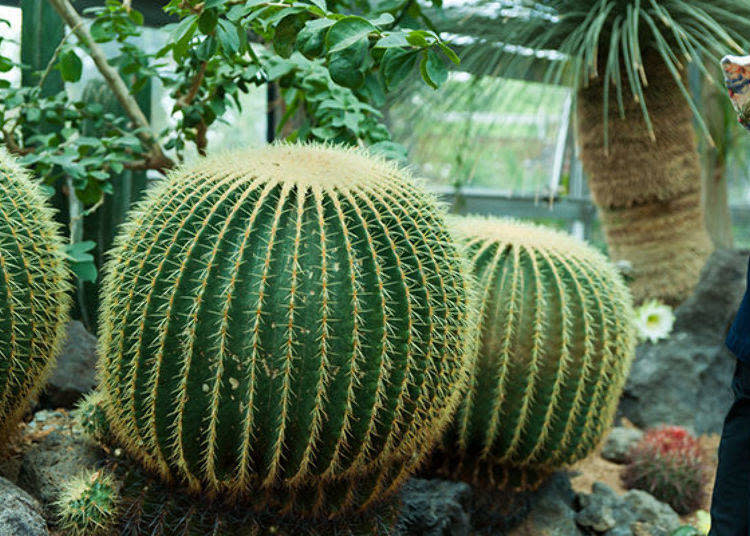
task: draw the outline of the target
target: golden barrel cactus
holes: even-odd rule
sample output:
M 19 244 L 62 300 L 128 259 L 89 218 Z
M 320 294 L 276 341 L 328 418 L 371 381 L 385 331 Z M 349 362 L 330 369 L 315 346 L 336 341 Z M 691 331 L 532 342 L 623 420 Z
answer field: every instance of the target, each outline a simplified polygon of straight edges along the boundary
M 129 453 L 168 482 L 183 482 L 196 492 L 240 499 L 263 509 L 317 517 L 365 507 L 390 495 L 437 439 L 458 402 L 460 387 L 465 382 L 472 317 L 461 257 L 443 225 L 442 215 L 432 198 L 395 167 L 354 150 L 312 145 L 276 145 L 210 158 L 178 172 L 148 193 L 119 237 L 104 282 L 101 337 L 101 387 L 113 434 Z
M 446 455 L 451 472 L 467 479 L 491 484 L 495 487 L 530 487 L 538 478 L 556 468 L 575 462 L 591 452 L 611 423 L 634 352 L 635 338 L 631 297 L 619 274 L 608 260 L 596 250 L 566 234 L 539 226 L 510 220 L 470 217 L 450 220 L 454 235 L 464 246 L 477 280 L 480 318 L 477 362 L 447 442 Z
M 64 251 L 57 227 L 52 218 L 52 210 L 47 207 L 38 185 L 32 182 L 26 170 L 0 149 L 0 450 L 6 443 L 6 436 L 14 430 L 29 401 L 43 385 L 63 341 L 70 302 L 68 295 L 69 283 Z

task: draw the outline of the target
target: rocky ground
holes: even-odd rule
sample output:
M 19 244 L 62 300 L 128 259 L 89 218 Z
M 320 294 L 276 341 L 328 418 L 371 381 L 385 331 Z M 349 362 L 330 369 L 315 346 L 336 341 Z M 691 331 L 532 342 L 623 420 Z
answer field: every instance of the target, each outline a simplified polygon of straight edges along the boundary
M 612 438 L 595 457 L 567 471 L 556 474 L 528 500 L 530 511 L 520 525 L 508 530 L 476 525 L 477 519 L 486 519 L 487 512 L 477 510 L 477 504 L 487 505 L 487 501 L 477 496 L 480 492 L 465 483 L 433 479 L 411 479 L 402 490 L 402 506 L 398 532 L 399 536 L 467 536 L 471 535 L 508 536 L 668 536 L 684 523 L 671 508 L 643 491 L 621 489 L 616 476 L 620 466 L 600 456 L 619 459 L 632 441 L 638 440 L 638 432 L 628 429 L 615 429 Z M 54 531 L 54 516 L 51 506 L 62 483 L 95 465 L 101 456 L 99 448 L 83 436 L 66 410 L 41 410 L 35 414 L 33 420 L 23 427 L 21 439 L 9 460 L 0 467 L 0 536 L 66 536 Z M 599 459 L 613 469 L 604 482 L 590 479 L 592 475 L 581 472 L 590 470 Z

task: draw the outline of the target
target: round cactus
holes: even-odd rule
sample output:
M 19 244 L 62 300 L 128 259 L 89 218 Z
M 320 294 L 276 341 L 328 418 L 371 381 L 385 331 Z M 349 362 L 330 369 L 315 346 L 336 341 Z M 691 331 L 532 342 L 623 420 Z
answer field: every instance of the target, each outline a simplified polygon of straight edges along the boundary
M 131 455 L 170 482 L 185 482 L 192 491 L 235 496 L 258 506 L 319 516 L 366 506 L 391 494 L 438 437 L 458 401 L 471 354 L 467 342 L 473 317 L 461 259 L 445 229 L 436 203 L 397 168 L 353 150 L 311 145 L 279 145 L 212 158 L 177 173 L 147 194 L 118 239 L 106 274 L 100 343 L 102 387 L 113 433 Z
M 64 252 L 51 211 L 46 205 L 38 186 L 31 181 L 26 171 L 4 152 L 0 150 L 0 437 L 13 432 L 29 401 L 42 386 L 63 340 L 69 307 L 67 271 Z
M 115 527 L 119 520 L 119 511 L 120 499 L 117 481 L 106 470 L 96 470 L 73 479 L 65 483 L 53 507 L 58 511 L 58 526 L 70 536 L 108 536 L 112 534 Z
M 111 432 L 105 408 L 106 398 L 104 394 L 99 390 L 95 390 L 85 396 L 77 403 L 75 413 L 76 420 L 84 434 L 91 439 L 97 442 L 104 444 L 111 440 Z
M 635 339 L 631 298 L 618 273 L 601 253 L 562 232 L 514 221 L 473 217 L 451 220 L 455 238 L 463 243 L 477 280 L 480 320 L 477 362 L 448 440 L 449 466 L 459 476 L 498 487 L 531 487 L 552 469 L 574 462 L 592 452 L 611 422 L 633 356 Z
M 699 440 L 684 428 L 676 426 L 664 426 L 648 430 L 641 440 L 628 451 L 628 462 L 622 474 L 622 481 L 628 489 L 640 489 L 646 491 L 661 501 L 666 502 L 680 515 L 685 515 L 699 509 L 705 503 L 707 486 L 711 477 L 710 465 L 707 459 L 706 453 Z

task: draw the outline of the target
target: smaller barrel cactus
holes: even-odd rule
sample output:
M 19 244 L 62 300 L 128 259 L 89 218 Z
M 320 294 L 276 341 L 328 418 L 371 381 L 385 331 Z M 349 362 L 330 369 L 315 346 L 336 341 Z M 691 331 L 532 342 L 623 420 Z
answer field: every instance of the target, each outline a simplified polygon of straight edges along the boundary
M 96 442 L 103 444 L 107 444 L 112 438 L 105 407 L 106 398 L 101 391 L 95 390 L 82 398 L 78 403 L 74 413 L 77 421 L 85 435 Z
M 640 442 L 633 446 L 628 455 L 628 462 L 622 476 L 624 484 L 631 489 L 640 489 L 648 492 L 658 499 L 670 505 L 681 516 L 699 509 L 705 503 L 706 489 L 710 476 L 706 454 L 699 441 L 684 428 L 676 426 L 664 426 L 648 430 Z
M 0 149 L 0 448 L 7 443 L 5 436 L 14 430 L 29 401 L 42 386 L 63 340 L 69 307 L 68 289 L 69 285 L 64 251 L 51 210 L 46 205 L 38 185 L 32 182 L 27 171 Z
M 84 474 L 65 483 L 54 506 L 58 514 L 58 527 L 62 529 L 67 536 L 110 536 L 115 525 L 119 522 L 120 516 L 119 508 L 120 504 L 119 485 L 107 470 L 96 470 L 88 474 Z
M 446 469 L 462 478 L 496 488 L 532 488 L 550 471 L 583 458 L 594 449 L 610 425 L 634 351 L 635 335 L 631 298 L 619 274 L 601 253 L 564 233 L 539 226 L 508 220 L 471 217 L 454 219 L 450 223 L 456 239 L 463 244 L 476 278 L 480 312 L 477 359 L 468 387 L 448 437 L 444 455 L 436 457 L 447 461 Z

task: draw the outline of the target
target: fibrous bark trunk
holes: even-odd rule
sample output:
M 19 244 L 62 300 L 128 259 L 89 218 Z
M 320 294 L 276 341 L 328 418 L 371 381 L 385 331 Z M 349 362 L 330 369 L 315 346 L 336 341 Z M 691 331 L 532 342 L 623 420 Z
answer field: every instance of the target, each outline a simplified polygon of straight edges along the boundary
M 654 129 L 655 141 L 650 136 L 638 102 L 625 92 L 625 118 L 620 117 L 614 92 L 610 96 L 609 123 L 609 146 L 604 143 L 603 84 L 599 81 L 579 91 L 577 108 L 582 160 L 588 176 L 592 196 L 598 208 L 611 256 L 615 261 L 628 261 L 632 266 L 630 287 L 637 303 L 652 298 L 676 305 L 689 295 L 712 248 L 706 228 L 701 198 L 701 168 L 691 112 L 674 79 L 661 60 L 652 55 L 644 57 L 648 83 L 644 95 Z

